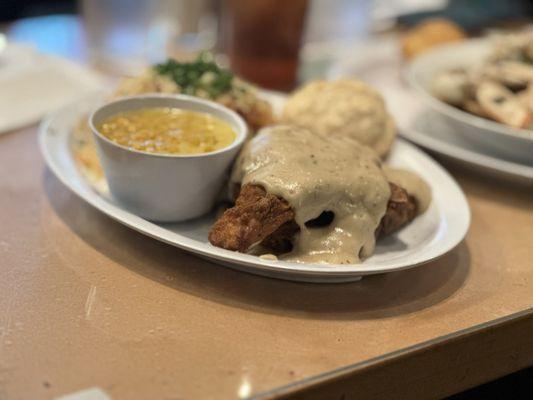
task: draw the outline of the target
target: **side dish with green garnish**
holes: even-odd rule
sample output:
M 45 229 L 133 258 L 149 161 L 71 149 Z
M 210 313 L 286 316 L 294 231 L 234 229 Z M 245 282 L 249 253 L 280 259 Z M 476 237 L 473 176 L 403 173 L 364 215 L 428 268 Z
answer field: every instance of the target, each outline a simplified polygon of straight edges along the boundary
M 232 89 L 233 81 L 234 77 L 233 73 L 218 66 L 209 55 L 204 53 L 198 57 L 195 61 L 188 63 L 179 62 L 173 59 L 169 59 L 165 62 L 160 64 L 156 64 L 153 68 L 156 73 L 168 77 L 179 86 L 184 94 L 197 95 L 214 99 Z
M 246 121 L 253 131 L 272 123 L 274 119 L 271 105 L 266 101 L 260 98 L 256 88 L 238 77 L 230 71 L 219 66 L 209 54 L 203 53 L 194 60 L 189 62 L 183 62 L 168 58 L 166 62 L 154 65 L 139 76 L 123 78 L 113 96 L 118 97 L 147 93 L 180 93 L 212 100 L 224 105 L 240 114 Z

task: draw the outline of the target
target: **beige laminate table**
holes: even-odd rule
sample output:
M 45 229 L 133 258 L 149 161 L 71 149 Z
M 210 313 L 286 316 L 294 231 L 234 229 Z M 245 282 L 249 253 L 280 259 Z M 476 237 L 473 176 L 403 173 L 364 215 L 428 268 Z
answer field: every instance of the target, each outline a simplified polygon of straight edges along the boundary
M 0 136 L 0 399 L 52 398 L 96 386 L 114 399 L 219 399 L 243 397 L 359 398 L 434 398 L 447 395 L 533 364 L 533 191 L 496 182 L 458 170 L 451 170 L 467 194 L 472 210 L 472 225 L 466 240 L 448 255 L 426 266 L 403 272 L 364 278 L 361 282 L 329 285 L 294 283 L 253 276 L 215 265 L 135 232 L 109 219 L 74 195 L 47 170 L 38 151 L 36 126 Z
M 37 127 L 0 135 L 0 399 L 49 399 L 96 387 L 113 399 L 145 399 L 316 398 L 349 399 L 440 398 L 533 364 L 533 191 L 454 168 L 450 169 L 466 193 L 472 209 L 472 226 L 465 241 L 443 258 L 426 266 L 403 272 L 364 278 L 361 282 L 329 285 L 294 283 L 253 276 L 215 265 L 130 230 L 98 212 L 63 186 L 44 165 L 37 146 Z M 32 34 L 46 31 L 30 28 Z

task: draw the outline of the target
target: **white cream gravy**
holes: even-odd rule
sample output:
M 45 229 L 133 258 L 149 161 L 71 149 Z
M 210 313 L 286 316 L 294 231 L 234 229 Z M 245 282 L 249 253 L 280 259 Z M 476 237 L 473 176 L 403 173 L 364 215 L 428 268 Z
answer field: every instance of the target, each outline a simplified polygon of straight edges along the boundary
M 280 125 L 262 129 L 243 149 L 233 169 L 232 183 L 261 185 L 270 193 L 280 196 L 290 203 L 296 215 L 295 219 L 300 228 L 300 232 L 295 239 L 293 250 L 279 258 L 291 261 L 313 263 L 330 263 L 337 264 L 356 263 L 373 253 L 375 245 L 375 231 L 385 212 L 390 193 L 389 185 L 378 156 L 373 150 L 345 137 L 320 135 L 305 128 L 288 125 Z M 305 223 L 319 216 L 324 211 L 330 211 L 336 214 L 330 226 L 319 228 L 307 228 Z

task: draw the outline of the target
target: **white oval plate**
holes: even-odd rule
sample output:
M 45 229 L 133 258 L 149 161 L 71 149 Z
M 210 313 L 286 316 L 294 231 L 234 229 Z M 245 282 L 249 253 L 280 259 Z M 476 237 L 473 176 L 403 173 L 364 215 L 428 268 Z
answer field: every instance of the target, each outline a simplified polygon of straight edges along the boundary
M 149 236 L 229 267 L 251 273 L 282 279 L 313 282 L 341 282 L 359 280 L 363 275 L 391 272 L 418 266 L 441 256 L 452 249 L 464 238 L 470 224 L 470 211 L 463 192 L 447 172 L 429 157 L 413 146 L 402 140 L 397 140 L 389 160 L 391 165 L 417 171 L 431 186 L 434 200 L 427 212 L 417 218 L 413 222 L 396 234 L 379 241 L 374 255 L 360 264 L 350 265 L 299 264 L 280 261 L 264 260 L 258 257 L 217 248 L 207 242 L 207 233 L 214 220 L 214 214 L 190 221 L 174 224 L 157 224 L 141 218 L 120 207 L 109 195 L 94 188 L 78 170 L 70 150 L 69 141 L 73 127 L 79 118 L 93 108 L 97 100 L 93 98 L 62 109 L 47 118 L 41 125 L 39 135 L 41 151 L 48 166 L 63 183 L 88 203 L 119 222 Z
M 442 116 L 428 108 L 414 92 L 402 80 L 403 60 L 396 40 L 382 39 L 372 45 L 364 44 L 359 45 L 353 53 L 357 57 L 345 57 L 336 64 L 329 72 L 328 76 L 332 79 L 347 76 L 356 76 L 380 90 L 386 100 L 388 108 L 396 121 L 402 136 L 417 144 L 442 156 L 466 168 L 482 173 L 484 178 L 491 177 L 502 179 L 523 185 L 533 185 L 533 158 L 530 164 L 516 162 L 488 149 L 482 148 L 471 141 L 465 139 L 463 134 L 443 121 Z

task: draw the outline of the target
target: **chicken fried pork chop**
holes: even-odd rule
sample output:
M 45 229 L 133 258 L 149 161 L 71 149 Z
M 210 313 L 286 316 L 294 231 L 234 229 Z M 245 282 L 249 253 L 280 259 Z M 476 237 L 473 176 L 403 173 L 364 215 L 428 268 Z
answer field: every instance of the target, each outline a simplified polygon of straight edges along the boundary
M 238 196 L 234 207 L 228 209 L 215 223 L 209 233 L 209 241 L 215 246 L 230 250 L 244 252 L 254 244 L 261 242 L 274 233 L 287 222 L 294 220 L 294 212 L 290 206 L 284 199 L 266 192 L 261 186 L 253 185 L 245 185 Z
M 263 187 L 250 184 L 243 187 L 238 196 L 234 207 L 228 209 L 214 224 L 209 234 L 209 241 L 215 246 L 234 251 L 245 252 L 254 245 L 260 243 L 264 248 L 269 249 L 277 253 L 283 253 L 291 250 L 294 237 L 300 230 L 294 219 L 295 214 L 287 201 L 277 196 L 267 193 Z M 396 231 L 416 217 L 417 207 L 415 199 L 397 185 L 390 183 L 391 195 L 387 205 L 387 210 L 376 231 L 376 236 L 388 235 Z M 318 228 L 329 225 L 334 217 L 330 212 L 324 212 L 317 218 L 308 222 L 306 226 Z
M 389 234 L 414 218 L 419 207 L 410 193 L 418 193 L 423 191 L 408 189 L 410 180 L 408 174 L 396 175 L 389 180 L 378 156 L 373 150 L 345 137 L 321 135 L 302 127 L 284 125 L 265 128 L 245 146 L 234 166 L 231 180 L 233 185 L 241 188 L 234 207 L 226 211 L 214 225 L 209 235 L 210 242 L 216 246 L 243 252 L 260 243 L 281 253 L 287 252 L 280 257 L 288 261 L 330 263 L 356 263 L 373 253 L 377 234 Z

